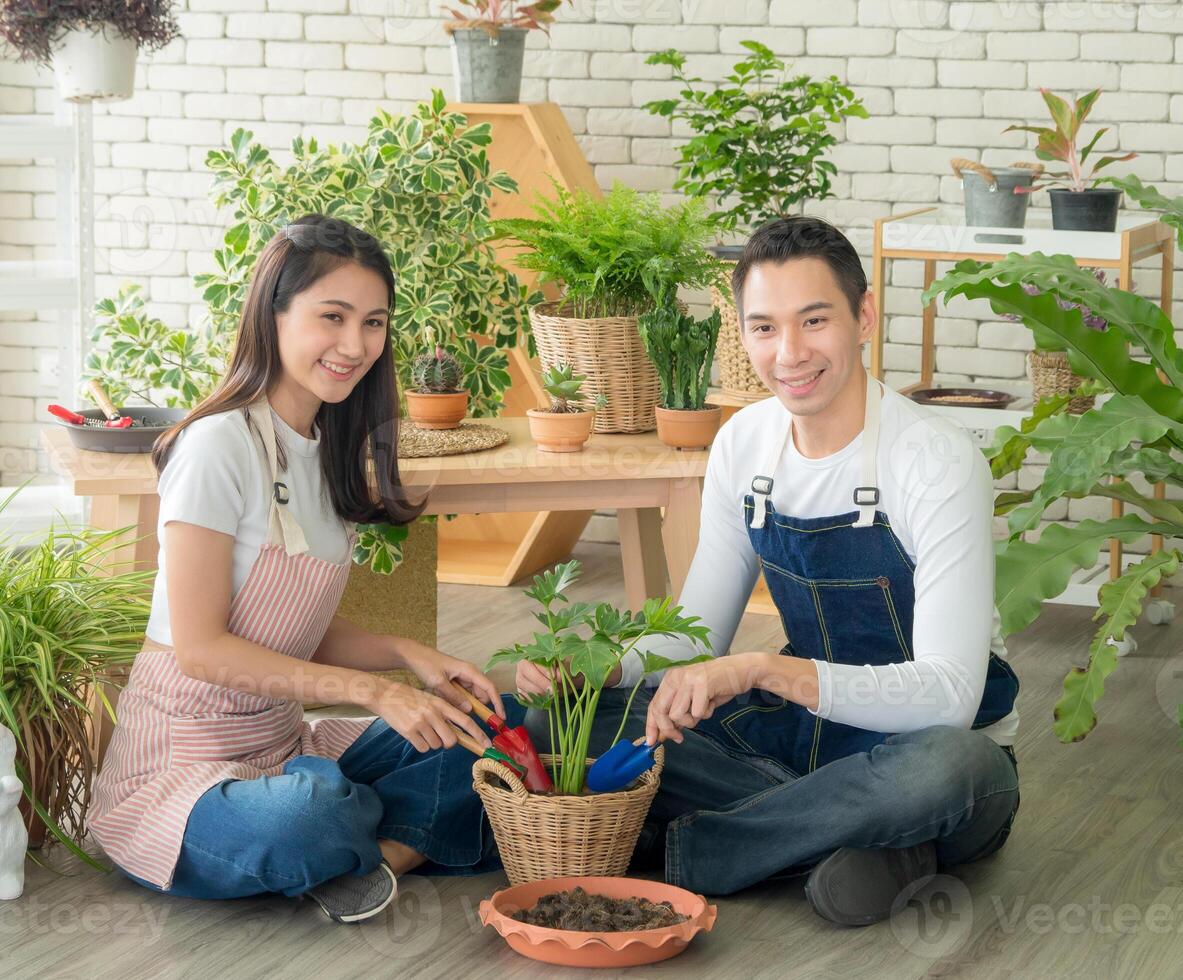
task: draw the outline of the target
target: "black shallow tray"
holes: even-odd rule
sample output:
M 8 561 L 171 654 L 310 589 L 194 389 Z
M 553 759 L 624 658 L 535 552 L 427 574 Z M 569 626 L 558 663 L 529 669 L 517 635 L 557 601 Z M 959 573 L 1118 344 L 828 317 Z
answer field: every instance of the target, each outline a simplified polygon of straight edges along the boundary
M 189 413 L 187 409 L 132 406 L 120 409 L 121 413 L 131 416 L 138 421 L 142 418 L 151 424 L 143 426 L 138 424 L 127 428 L 104 428 L 76 425 L 57 419 L 57 424 L 67 430 L 74 446 L 80 449 L 108 453 L 130 454 L 151 452 L 156 438 Z M 78 410 L 84 417 L 101 420 L 105 419 L 103 412 L 97 409 Z
M 1017 395 L 1002 391 L 989 389 L 965 387 L 951 387 L 949 388 L 931 388 L 914 390 L 908 394 L 911 399 L 920 404 L 980 408 L 1004 408 L 1018 399 Z M 963 400 L 966 396 L 989 399 L 987 401 L 971 401 Z

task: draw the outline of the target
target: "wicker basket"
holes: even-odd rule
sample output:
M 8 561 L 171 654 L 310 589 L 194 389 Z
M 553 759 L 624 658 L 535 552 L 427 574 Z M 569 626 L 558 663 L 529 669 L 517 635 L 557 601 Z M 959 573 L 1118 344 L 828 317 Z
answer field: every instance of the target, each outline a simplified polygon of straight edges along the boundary
M 664 758 L 664 746 L 655 752 L 655 764 L 630 787 L 619 792 L 581 795 L 546 795 L 529 793 L 518 778 L 495 760 L 478 759 L 473 766 L 474 787 L 486 809 L 510 883 L 514 885 L 555 877 L 580 876 L 621 876 L 626 872 L 642 827 L 659 784 Z M 544 754 L 539 757 L 548 766 L 552 757 Z
M 1072 372 L 1066 352 L 1050 352 L 1031 350 L 1028 355 L 1028 371 L 1033 384 L 1034 395 L 1037 400 L 1056 395 L 1065 394 L 1078 388 L 1087 380 Z M 1093 408 L 1095 403 L 1095 396 L 1080 396 L 1069 401 L 1067 411 L 1072 414 L 1082 414 Z
M 659 380 L 639 335 L 636 316 L 581 319 L 569 316 L 570 307 L 549 303 L 530 308 L 530 319 L 542 366 L 548 370 L 561 362 L 587 378 L 582 393 L 591 400 L 603 393 L 608 402 L 596 411 L 592 431 L 602 433 L 636 433 L 652 431 L 656 428 L 655 409 L 659 393 Z
M 723 293 L 716 287 L 711 287 L 713 305 L 720 310 L 722 323 L 717 343 L 716 360 L 719 366 L 719 382 L 722 393 L 743 399 L 758 400 L 767 397 L 769 391 L 752 368 L 749 357 L 742 343 L 737 311 L 731 296 Z

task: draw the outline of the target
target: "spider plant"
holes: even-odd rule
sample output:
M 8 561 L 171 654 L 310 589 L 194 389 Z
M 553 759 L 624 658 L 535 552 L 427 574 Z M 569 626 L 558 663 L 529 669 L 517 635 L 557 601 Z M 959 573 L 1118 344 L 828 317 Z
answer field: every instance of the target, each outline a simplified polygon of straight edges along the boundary
M 122 531 L 100 532 L 56 528 L 29 547 L 10 539 L 0 543 L 0 722 L 13 731 L 17 745 L 17 769 L 29 807 L 51 834 L 80 858 L 98 869 L 107 870 L 81 849 L 96 760 L 91 736 L 95 711 L 105 711 L 114 720 L 114 711 L 103 690 L 113 669 L 131 664 L 140 648 L 148 618 L 155 571 L 113 571 L 109 563 L 113 548 L 123 545 Z M 2 512 L 19 492 L 19 488 L 0 503 Z M 93 696 L 99 702 L 93 709 L 87 701 Z

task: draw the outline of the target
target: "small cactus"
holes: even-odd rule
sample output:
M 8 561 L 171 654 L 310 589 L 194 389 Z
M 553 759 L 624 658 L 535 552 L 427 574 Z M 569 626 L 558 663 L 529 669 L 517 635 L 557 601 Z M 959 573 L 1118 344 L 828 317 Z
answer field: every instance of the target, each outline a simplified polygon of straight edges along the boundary
M 434 352 L 426 352 L 417 356 L 412 363 L 411 375 L 414 391 L 425 394 L 435 394 L 456 393 L 461 390 L 462 372 L 456 357 L 437 345 Z

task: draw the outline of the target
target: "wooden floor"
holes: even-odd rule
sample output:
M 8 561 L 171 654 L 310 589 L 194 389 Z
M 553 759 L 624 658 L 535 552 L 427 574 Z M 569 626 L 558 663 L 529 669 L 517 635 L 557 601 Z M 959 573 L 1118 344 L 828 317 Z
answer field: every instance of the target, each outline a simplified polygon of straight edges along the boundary
M 1022 804 L 1010 841 L 995 857 L 945 873 L 896 920 L 856 931 L 834 927 L 816 917 L 805 902 L 799 880 L 765 885 L 719 901 L 719 923 L 677 959 L 636 973 L 646 977 L 777 978 L 1062 977 L 1074 980 L 1183 977 L 1183 756 L 1174 712 L 1183 695 L 1183 626 L 1137 627 L 1138 653 L 1123 660 L 1108 684 L 1099 728 L 1080 745 L 1063 746 L 1051 735 L 1051 710 L 1064 672 L 1086 651 L 1090 611 L 1053 606 L 1035 627 L 1012 641 L 1012 660 L 1022 678 L 1020 759 Z M 56 858 L 66 877 L 30 865 L 26 895 L 16 903 L 0 903 L 0 978 L 145 978 L 363 977 L 536 978 L 576 974 L 520 959 L 475 917 L 479 901 L 505 883 L 502 874 L 465 879 L 402 878 L 399 900 L 385 918 L 355 927 L 332 925 L 307 903 L 277 898 L 216 903 L 172 899 L 143 891 L 116 875 L 100 875 Z M 530 604 L 520 585 L 506 590 L 444 585 L 441 598 L 440 647 L 479 662 L 500 645 L 528 634 Z M 618 550 L 608 545 L 581 545 L 586 574 L 577 597 L 624 602 Z M 776 648 L 782 641 L 774 618 L 746 617 L 735 649 Z

